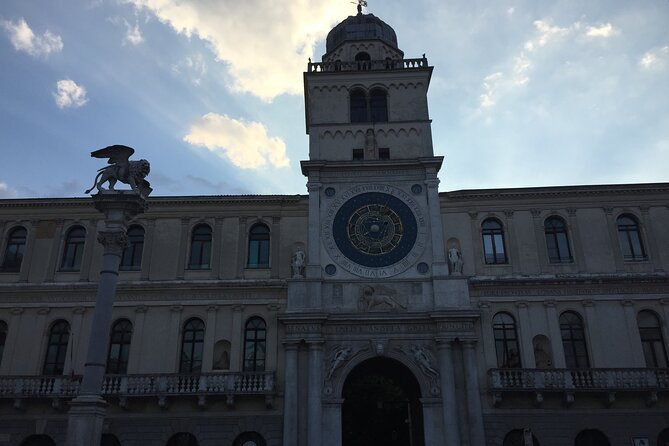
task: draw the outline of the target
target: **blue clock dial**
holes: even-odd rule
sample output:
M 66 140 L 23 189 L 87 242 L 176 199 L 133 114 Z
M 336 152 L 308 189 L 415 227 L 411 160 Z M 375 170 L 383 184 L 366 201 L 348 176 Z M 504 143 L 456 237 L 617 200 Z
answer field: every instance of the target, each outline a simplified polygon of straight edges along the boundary
M 353 262 L 368 267 L 385 267 L 396 263 L 406 257 L 413 247 L 417 237 L 417 225 L 415 216 L 409 207 L 401 200 L 393 195 L 377 192 L 370 192 L 356 195 L 343 204 L 336 214 L 333 221 L 333 238 L 341 253 Z

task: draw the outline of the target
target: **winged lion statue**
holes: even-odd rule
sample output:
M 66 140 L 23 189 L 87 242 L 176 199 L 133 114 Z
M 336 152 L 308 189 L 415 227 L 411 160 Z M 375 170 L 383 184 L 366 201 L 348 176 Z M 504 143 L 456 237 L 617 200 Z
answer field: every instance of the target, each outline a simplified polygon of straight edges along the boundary
M 91 156 L 97 158 L 107 158 L 110 165 L 99 169 L 93 186 L 84 192 L 88 195 L 95 187 L 99 192 L 114 191 L 114 187 L 117 182 L 128 184 L 134 192 L 145 198 L 151 193 L 152 189 L 149 182 L 144 178 L 150 173 L 150 165 L 148 161 L 144 159 L 133 161 L 128 160 L 135 151 L 133 148 L 122 145 L 113 145 L 91 152 Z M 105 190 L 102 186 L 106 181 L 109 187 Z

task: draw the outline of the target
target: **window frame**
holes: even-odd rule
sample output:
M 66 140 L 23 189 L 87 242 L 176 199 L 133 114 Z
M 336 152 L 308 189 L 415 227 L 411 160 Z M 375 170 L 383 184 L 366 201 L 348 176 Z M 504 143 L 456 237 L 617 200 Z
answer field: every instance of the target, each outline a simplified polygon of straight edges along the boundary
M 0 272 L 19 272 L 21 268 L 26 249 L 28 234 L 28 229 L 20 225 L 12 228 L 7 232 L 6 243 L 2 263 L 0 267 Z M 23 236 L 17 236 L 18 232 L 23 232 Z
M 388 122 L 388 93 L 384 88 L 376 87 L 371 89 L 369 93 L 368 106 L 369 110 L 368 115 L 370 122 L 375 123 Z M 374 103 L 381 98 L 382 99 L 378 104 Z
M 548 217 L 544 221 L 544 234 L 546 245 L 548 260 L 550 264 L 558 264 L 573 263 L 573 258 L 570 243 L 567 224 L 563 218 L 559 216 L 553 215 Z
M 498 368 L 522 368 L 522 362 L 520 354 L 520 344 L 518 336 L 516 320 L 512 314 L 506 311 L 502 311 L 495 314 L 492 319 L 493 336 Z M 515 348 L 516 358 L 514 359 L 511 353 Z M 501 320 L 507 318 L 510 320 Z
M 254 224 L 250 227 L 248 232 L 247 257 L 247 268 L 252 269 L 270 269 L 271 241 L 271 232 L 269 227 L 263 222 L 259 222 Z M 262 228 L 263 232 L 257 232 L 261 230 Z
M 60 271 L 71 272 L 75 272 L 80 271 L 86 245 L 87 231 L 85 227 L 81 225 L 74 225 L 68 229 L 64 242 L 61 261 L 60 264 Z M 82 235 L 78 234 L 72 234 L 78 231 L 82 231 Z
M 572 310 L 568 310 L 561 313 L 558 320 L 565 359 L 565 366 L 569 369 L 586 369 L 591 367 L 591 365 L 588 348 L 586 329 L 583 318 L 578 312 Z M 566 317 L 571 317 L 574 316 L 573 320 L 566 320 Z M 569 333 L 569 337 L 565 337 L 565 332 Z M 585 353 L 579 354 L 580 348 Z M 574 323 L 578 320 L 578 324 Z
M 258 372 L 265 371 L 266 367 L 267 337 L 267 323 L 261 316 L 252 316 L 246 321 L 244 331 L 243 371 Z
M 616 226 L 621 253 L 625 262 L 634 262 L 647 261 L 648 257 L 643 240 L 640 222 L 638 218 L 629 213 L 620 214 L 616 219 Z M 631 223 L 620 221 L 628 219 Z
M 206 223 L 199 223 L 193 227 L 190 237 L 190 246 L 188 261 L 188 269 L 195 270 L 206 270 L 211 269 L 211 267 L 213 232 L 211 226 Z M 206 233 L 202 232 L 198 233 L 198 231 L 203 231 L 206 230 Z
M 206 326 L 201 318 L 194 317 L 187 320 L 183 325 L 183 329 L 181 339 L 181 343 L 179 369 L 179 373 L 201 373 L 204 347 L 204 338 Z M 186 350 L 188 346 L 188 357 L 184 356 Z
M 481 223 L 481 231 L 483 254 L 485 264 L 490 265 L 509 264 L 506 252 L 505 231 L 503 223 L 495 217 L 490 217 L 485 219 Z M 486 247 L 488 243 L 492 251 L 490 256 Z M 495 223 L 498 227 L 485 227 L 486 225 L 490 225 Z M 500 246 L 501 248 L 501 257 L 500 254 Z
M 369 122 L 368 100 L 366 92 L 360 88 L 352 88 L 349 93 L 349 119 L 350 123 L 364 123 Z
M 106 373 L 123 375 L 127 374 L 127 369 L 132 339 L 133 330 L 133 326 L 129 319 L 122 318 L 115 321 L 111 328 L 110 333 L 109 345 L 106 366 Z M 115 351 L 115 345 L 118 345 L 117 352 Z M 111 357 L 114 352 L 114 359 Z M 122 323 L 125 327 L 120 327 Z
M 49 376 L 62 375 L 64 372 L 69 344 L 70 334 L 70 323 L 63 319 L 58 319 L 52 323 L 49 329 L 47 337 L 47 343 L 42 370 L 42 375 Z M 55 332 L 56 327 L 65 327 L 59 331 Z M 55 356 L 54 361 L 49 361 L 50 356 Z M 52 349 L 55 350 L 55 354 L 51 354 Z
M 645 361 L 648 368 L 667 368 L 669 365 L 669 360 L 662 330 L 662 322 L 658 314 L 651 310 L 642 310 L 637 313 L 637 325 Z M 653 319 L 654 325 L 642 326 L 640 318 L 643 314 Z

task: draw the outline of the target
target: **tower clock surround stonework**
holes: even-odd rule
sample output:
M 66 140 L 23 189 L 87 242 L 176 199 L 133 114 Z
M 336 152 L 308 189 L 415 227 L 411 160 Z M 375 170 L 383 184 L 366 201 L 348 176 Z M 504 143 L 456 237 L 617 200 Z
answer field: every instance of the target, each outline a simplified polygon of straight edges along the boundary
M 305 195 L 149 197 L 147 211 L 127 223 L 128 245 L 121 254 L 102 391 L 106 406 L 102 426 L 102 446 L 312 446 L 484 446 L 579 446 L 666 445 L 669 441 L 669 377 L 666 342 L 669 336 L 669 187 L 668 183 L 548 187 L 438 192 L 444 158 L 434 153 L 427 96 L 433 70 L 426 56 L 406 58 L 393 28 L 374 15 L 358 13 L 336 25 L 326 39 L 326 52 L 320 61 L 309 62 L 303 77 L 309 154 L 300 166 L 308 184 Z M 95 242 L 105 226 L 91 198 L 0 199 L 0 446 L 64 446 L 69 405 L 81 392 L 81 379 L 103 257 L 103 248 Z

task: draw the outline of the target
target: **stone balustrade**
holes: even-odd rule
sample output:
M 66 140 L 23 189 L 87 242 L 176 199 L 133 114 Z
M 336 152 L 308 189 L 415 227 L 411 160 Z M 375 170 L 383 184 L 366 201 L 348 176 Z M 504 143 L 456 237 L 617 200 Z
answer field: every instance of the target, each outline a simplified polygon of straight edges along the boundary
M 317 62 L 309 62 L 307 71 L 310 73 L 321 72 L 333 72 L 368 71 L 391 70 L 396 70 L 419 69 L 428 68 L 428 63 L 427 58 L 420 58 L 396 60 L 389 59 L 383 60 L 369 60 L 346 62 L 339 61 Z
M 649 405 L 657 401 L 657 391 L 669 391 L 669 369 L 636 369 L 632 368 L 606 369 L 493 369 L 489 370 L 489 388 L 493 394 L 493 401 L 495 405 L 501 403 L 501 393 L 506 392 L 534 392 L 537 398 L 537 403 L 541 403 L 544 392 L 565 392 L 567 404 L 574 401 L 574 393 L 583 392 L 603 392 L 607 394 L 608 402 L 612 403 L 615 399 L 615 392 L 647 392 L 649 396 L 647 401 Z
M 128 397 L 157 396 L 164 405 L 165 398 L 191 395 L 196 396 L 203 402 L 205 397 L 218 395 L 226 397 L 228 404 L 231 404 L 235 396 L 254 394 L 265 395 L 268 405 L 275 391 L 275 383 L 274 372 L 225 372 L 221 373 L 181 374 L 105 375 L 101 393 L 105 398 L 117 397 L 124 405 Z M 78 395 L 81 382 L 81 376 L 4 376 L 0 377 L 0 398 L 13 398 L 17 407 L 21 404 L 17 399 L 36 398 L 49 398 L 54 399 L 73 398 Z

